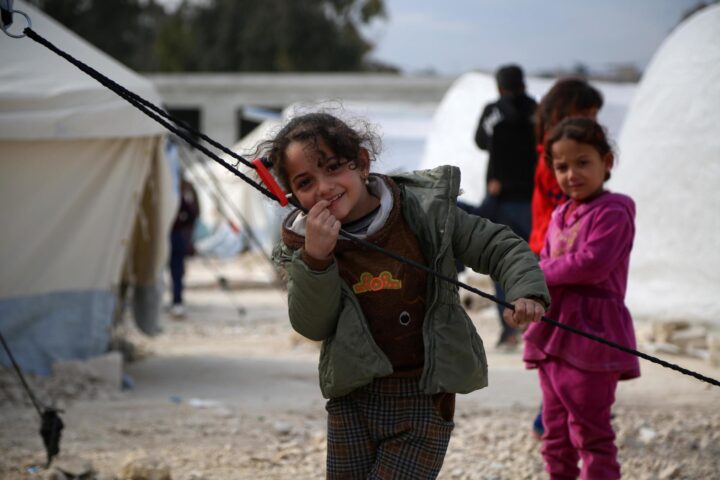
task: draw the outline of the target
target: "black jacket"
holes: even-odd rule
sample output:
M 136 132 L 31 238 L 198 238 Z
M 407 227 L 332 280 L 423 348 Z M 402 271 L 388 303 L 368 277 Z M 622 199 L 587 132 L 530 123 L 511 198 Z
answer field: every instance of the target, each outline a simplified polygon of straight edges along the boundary
M 533 119 L 537 103 L 524 93 L 520 95 L 504 95 L 497 101 L 486 106 L 479 121 L 475 136 L 475 142 L 480 149 L 489 151 L 489 158 L 486 183 L 493 179 L 498 180 L 502 186 L 498 199 L 509 201 L 531 201 L 533 188 L 534 174 L 537 158 Z

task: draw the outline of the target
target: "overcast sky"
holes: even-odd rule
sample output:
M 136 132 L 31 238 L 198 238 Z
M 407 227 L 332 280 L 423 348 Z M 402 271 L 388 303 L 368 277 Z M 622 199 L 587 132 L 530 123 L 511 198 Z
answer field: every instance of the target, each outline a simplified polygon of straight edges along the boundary
M 518 62 L 530 73 L 557 67 L 570 68 L 580 61 L 594 70 L 603 70 L 616 63 L 633 63 L 641 69 L 645 67 L 662 41 L 681 18 L 683 12 L 698 4 L 699 0 L 399 0 L 385 0 L 389 18 L 386 22 L 373 26 L 370 38 L 376 43 L 375 58 L 393 64 L 410 73 L 431 68 L 441 74 L 458 74 L 475 69 L 493 70 L 501 63 Z

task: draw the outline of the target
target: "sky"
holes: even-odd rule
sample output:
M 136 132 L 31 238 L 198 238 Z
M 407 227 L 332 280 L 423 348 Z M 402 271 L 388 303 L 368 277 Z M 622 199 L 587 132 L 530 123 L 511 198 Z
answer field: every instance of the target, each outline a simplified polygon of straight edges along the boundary
M 699 0 L 385 0 L 389 20 L 371 26 L 369 37 L 376 45 L 373 58 L 398 66 L 408 74 L 430 69 L 440 74 L 454 75 L 473 70 L 493 71 L 500 64 L 511 62 L 518 63 L 529 73 L 561 67 L 568 69 L 581 62 L 595 71 L 604 71 L 617 64 L 631 63 L 643 70 L 663 40 L 678 22 L 684 12 L 698 4 Z

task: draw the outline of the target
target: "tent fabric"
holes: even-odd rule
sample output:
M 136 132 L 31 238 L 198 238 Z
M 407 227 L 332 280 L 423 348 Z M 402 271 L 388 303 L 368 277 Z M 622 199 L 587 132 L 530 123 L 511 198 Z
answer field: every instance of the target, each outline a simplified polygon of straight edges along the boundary
M 720 254 L 717 247 L 720 237 L 720 130 L 720 5 L 713 5 L 691 16 L 668 36 L 653 57 L 639 85 L 628 114 L 619 142 L 619 161 L 612 186 L 631 195 L 637 203 L 637 234 L 631 261 L 628 303 L 635 316 L 675 320 L 679 319 L 709 322 L 720 325 L 720 307 L 714 299 L 720 289 Z
M 0 276 L 0 297 L 40 294 L 60 290 L 110 289 L 118 278 L 139 206 L 142 192 L 151 164 L 148 159 L 154 143 L 158 143 L 158 137 L 147 137 L 140 139 L 120 139 L 65 141 L 2 141 L 2 170 L 9 173 L 0 177 L 0 225 L 12 226 L 4 230 L 0 253 L 0 262 L 3 266 Z
M 106 353 L 115 304 L 113 292 L 100 290 L 86 290 L 84 291 L 59 291 L 45 294 L 13 297 L 0 300 L 0 330 L 8 343 L 15 359 L 22 370 L 32 373 L 45 375 L 51 373 L 52 364 L 59 360 L 78 359 L 82 360 Z M 0 352 L 0 363 L 9 367 L 10 361 L 3 348 Z
M 114 317 L 120 309 L 116 300 L 126 283 L 137 292 L 133 298 L 136 323 L 147 333 L 157 333 L 161 290 L 159 284 L 167 256 L 168 232 L 178 206 L 163 152 L 162 129 L 81 71 L 27 38 L 4 42 L 0 54 L 0 266 L 0 329 L 22 368 L 30 373 L 49 374 L 53 362 L 63 359 L 84 359 L 107 351 Z M 105 55 L 25 3 L 17 1 L 14 8 L 29 13 L 35 30 L 44 37 L 155 103 L 160 98 L 151 84 Z M 0 351 L 0 363 L 9 364 L 8 356 Z
M 52 362 L 65 358 L 85 358 L 105 352 L 108 343 L 116 296 L 123 276 L 136 288 L 135 319 L 146 333 L 157 333 L 160 291 L 158 285 L 167 257 L 167 234 L 176 206 L 167 165 L 161 153 L 162 136 L 150 136 L 130 139 L 59 141 L 0 141 L 3 156 L 0 167 L 0 225 L 4 225 L 0 252 L 0 329 L 11 344 L 20 365 L 33 373 L 48 373 Z M 2 354 L 0 361 L 8 363 Z
M 228 230 L 221 211 L 224 211 L 242 232 L 242 222 L 235 216 L 238 212 L 249 225 L 262 246 L 262 250 L 269 256 L 275 242 L 279 239 L 280 223 L 284 210 L 244 181 L 216 162 L 209 162 L 202 159 L 195 161 L 185 150 L 182 155 L 186 162 L 193 162 L 187 178 L 195 184 L 200 199 L 201 219 L 216 232 L 216 238 L 207 239 L 205 243 L 208 247 L 223 237 Z M 264 121 L 230 148 L 245 158 L 251 159 L 255 149 L 260 142 L 279 130 L 281 124 L 279 120 L 269 119 Z M 218 187 L 225 197 L 234 205 L 230 209 L 225 205 L 218 206 L 212 191 L 208 191 L 203 185 L 213 185 L 216 179 L 218 183 Z M 220 158 L 231 164 L 238 164 L 238 170 L 259 182 L 254 171 L 243 165 L 230 155 L 224 154 Z M 249 248 L 256 249 L 257 245 L 249 244 Z M 208 248 L 207 254 L 213 255 L 212 249 Z M 207 170 L 211 172 L 212 177 L 208 175 Z
M 163 133 L 162 127 L 63 58 L 28 38 L 14 39 L 4 37 L 0 57 L 2 64 L 0 71 L 0 139 L 21 139 L 133 137 Z M 151 82 L 140 76 L 80 38 L 34 7 L 23 1 L 17 0 L 13 9 L 25 12 L 30 17 L 34 31 L 71 55 L 156 105 L 160 105 L 160 97 Z M 25 22 L 18 15 L 16 22 Z

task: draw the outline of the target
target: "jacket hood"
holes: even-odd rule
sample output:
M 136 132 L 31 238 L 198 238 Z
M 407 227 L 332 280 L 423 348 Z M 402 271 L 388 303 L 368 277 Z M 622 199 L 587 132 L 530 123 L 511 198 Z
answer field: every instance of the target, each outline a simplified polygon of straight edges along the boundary
M 636 209 L 635 204 L 631 197 L 623 194 L 604 191 L 601 195 L 589 202 L 580 204 L 573 214 L 570 221 L 572 222 L 576 219 L 597 208 L 602 207 L 613 207 L 623 209 L 627 211 L 631 218 L 635 219 Z M 559 208 L 558 207 L 552 215 L 562 215 L 564 217 L 566 209 L 574 202 L 569 200 Z
M 536 102 L 524 93 L 519 95 L 506 95 L 501 97 L 497 104 L 499 109 L 502 111 L 505 121 L 510 123 L 527 122 L 528 117 L 530 117 L 534 114 L 536 106 Z
M 631 197 L 623 194 L 606 191 L 606 192 L 593 201 L 589 202 L 588 206 L 592 208 L 603 205 L 610 205 L 614 204 L 626 209 L 634 219 L 636 211 L 635 204 Z

